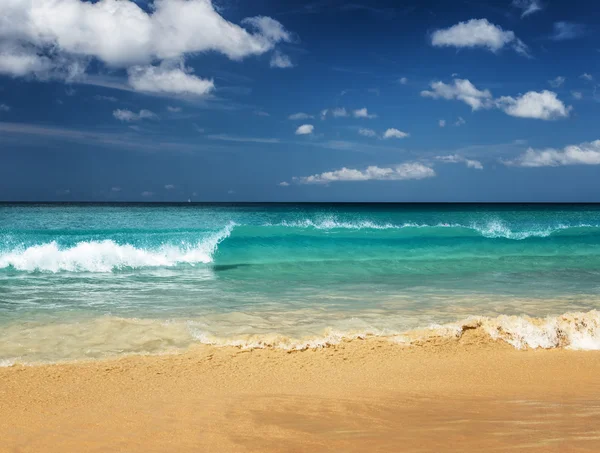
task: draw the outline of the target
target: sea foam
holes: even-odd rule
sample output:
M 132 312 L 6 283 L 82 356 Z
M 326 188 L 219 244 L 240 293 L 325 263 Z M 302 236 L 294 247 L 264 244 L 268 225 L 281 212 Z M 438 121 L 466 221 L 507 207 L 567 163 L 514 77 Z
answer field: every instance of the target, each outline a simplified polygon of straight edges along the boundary
M 56 241 L 14 250 L 0 255 L 0 269 L 10 267 L 22 271 L 38 271 L 57 272 L 61 271 L 80 272 L 110 272 L 114 269 L 152 267 L 170 267 L 181 263 L 194 264 L 211 262 L 219 244 L 231 234 L 235 224 L 231 223 L 224 228 L 205 237 L 194 244 L 177 246 L 173 245 L 164 245 L 154 249 L 148 249 L 138 248 L 129 244 L 119 244 L 111 240 L 80 242 L 69 248 L 60 248 Z
M 542 318 L 537 318 L 526 316 L 511 316 L 503 315 L 496 317 L 473 316 L 459 322 L 440 325 L 432 325 L 427 329 L 406 333 L 398 336 L 395 340 L 405 343 L 417 342 L 437 337 L 453 337 L 460 338 L 467 330 L 480 328 L 493 340 L 502 341 L 509 344 L 517 349 L 547 349 L 600 350 L 600 312 L 596 310 L 586 312 L 576 312 Z
M 317 219 L 307 219 L 292 221 L 284 221 L 276 224 L 268 223 L 263 226 L 270 227 L 277 226 L 281 227 L 300 228 L 320 230 L 396 230 L 453 229 L 471 232 L 490 239 L 501 238 L 515 240 L 522 240 L 533 237 L 541 238 L 548 237 L 559 232 L 571 229 L 600 228 L 600 225 L 589 224 L 585 223 L 571 225 L 567 224 L 560 224 L 540 226 L 531 226 L 527 229 L 520 230 L 511 228 L 507 223 L 499 219 L 493 219 L 486 221 L 476 221 L 464 224 L 458 223 L 438 223 L 432 224 L 409 222 L 400 224 L 386 223 L 377 223 L 369 220 L 345 221 L 332 217 Z

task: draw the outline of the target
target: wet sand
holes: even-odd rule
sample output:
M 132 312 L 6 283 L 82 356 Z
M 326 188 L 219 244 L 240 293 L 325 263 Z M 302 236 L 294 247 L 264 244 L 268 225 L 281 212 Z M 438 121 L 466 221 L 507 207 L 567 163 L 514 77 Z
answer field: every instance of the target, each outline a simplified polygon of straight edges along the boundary
M 432 339 L 413 346 L 404 346 L 381 339 L 354 340 L 323 349 L 292 352 L 270 349 L 246 351 L 235 348 L 196 347 L 183 354 L 168 356 L 140 356 L 91 362 L 0 368 L 0 452 L 418 452 L 600 452 L 600 353 L 557 349 L 519 351 L 502 342 L 494 342 L 478 328 L 466 331 L 459 339 Z

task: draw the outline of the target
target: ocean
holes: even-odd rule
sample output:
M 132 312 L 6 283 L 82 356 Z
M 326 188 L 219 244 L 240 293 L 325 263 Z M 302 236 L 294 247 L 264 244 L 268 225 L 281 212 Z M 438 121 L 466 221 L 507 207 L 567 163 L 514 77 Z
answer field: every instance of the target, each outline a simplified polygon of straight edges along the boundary
M 347 339 L 380 336 L 408 345 L 419 335 L 459 335 L 466 324 L 479 323 L 492 336 L 518 347 L 600 349 L 600 248 L 600 205 L 426 204 L 185 204 L 0 204 L 0 365 L 94 359 L 130 354 L 160 354 L 181 352 L 197 343 L 294 349 L 320 347 Z

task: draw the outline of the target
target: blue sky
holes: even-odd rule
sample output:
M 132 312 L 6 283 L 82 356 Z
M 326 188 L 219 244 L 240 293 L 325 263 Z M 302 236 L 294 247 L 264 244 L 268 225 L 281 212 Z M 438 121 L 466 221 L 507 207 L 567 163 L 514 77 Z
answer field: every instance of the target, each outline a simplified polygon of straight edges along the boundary
M 580 0 L 416 1 L 255 1 L 161 0 L 156 2 L 55 0 L 0 0 L 3 12 L 0 27 L 0 200 L 47 201 L 414 201 L 600 201 L 600 90 L 600 8 L 593 2 Z

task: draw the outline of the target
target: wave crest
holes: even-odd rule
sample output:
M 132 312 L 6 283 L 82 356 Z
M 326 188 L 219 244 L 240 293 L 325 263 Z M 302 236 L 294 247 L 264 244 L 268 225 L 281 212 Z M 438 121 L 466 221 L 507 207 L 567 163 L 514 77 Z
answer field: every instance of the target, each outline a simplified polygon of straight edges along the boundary
M 72 247 L 64 249 L 60 248 L 56 241 L 32 246 L 22 250 L 14 250 L 0 256 L 0 269 L 12 267 L 17 270 L 31 272 L 36 271 L 57 272 L 61 271 L 80 272 L 110 272 L 116 269 L 152 267 L 170 267 L 182 263 L 192 264 L 205 263 L 211 263 L 218 246 L 223 240 L 230 236 L 235 224 L 230 222 L 225 228 L 206 237 L 193 245 L 181 246 L 165 245 L 153 250 L 142 249 L 129 244 L 121 245 L 111 240 L 79 242 Z
M 496 219 L 485 222 L 473 222 L 468 224 L 452 223 L 444 223 L 430 224 L 410 222 L 401 224 L 383 223 L 378 223 L 368 220 L 350 222 L 338 220 L 332 217 L 319 220 L 306 219 L 297 221 L 285 221 L 275 224 L 270 223 L 262 226 L 296 228 L 322 230 L 417 230 L 429 230 L 448 229 L 453 229 L 464 232 L 470 232 L 491 239 L 499 238 L 515 240 L 522 240 L 532 237 L 544 238 L 559 232 L 572 229 L 593 229 L 600 228 L 600 225 L 586 224 L 578 224 L 574 225 L 560 224 L 548 226 L 534 226 L 524 230 L 515 230 L 501 220 Z

